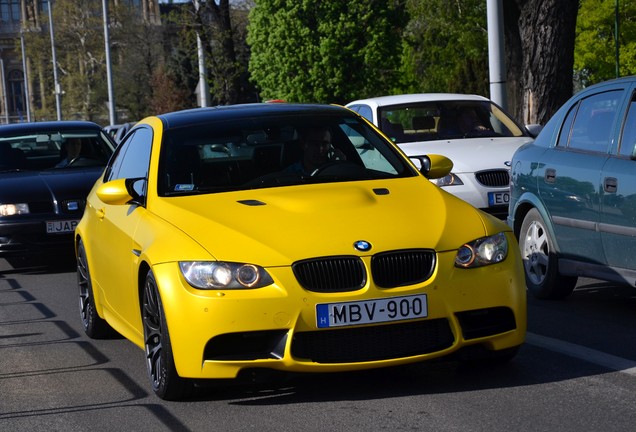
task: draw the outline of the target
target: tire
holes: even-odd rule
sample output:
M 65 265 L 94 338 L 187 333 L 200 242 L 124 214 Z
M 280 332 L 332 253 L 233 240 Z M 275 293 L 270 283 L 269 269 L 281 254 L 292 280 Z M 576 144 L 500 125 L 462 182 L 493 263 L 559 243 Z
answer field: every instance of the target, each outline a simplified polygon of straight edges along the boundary
M 194 386 L 192 381 L 180 377 L 176 370 L 167 323 L 165 318 L 164 311 L 154 275 L 150 270 L 146 277 L 143 293 L 142 306 L 142 316 L 147 369 L 152 388 L 155 394 L 163 400 L 177 400 L 185 398 L 192 393 Z
M 93 339 L 105 339 L 113 337 L 116 333 L 105 320 L 100 317 L 95 308 L 94 295 L 85 248 L 81 239 L 78 245 L 77 262 L 77 280 L 79 291 L 79 304 L 80 316 L 83 328 L 87 336 Z
M 577 277 L 560 275 L 558 271 L 558 260 L 553 241 L 546 228 L 546 224 L 538 211 L 533 208 L 525 215 L 519 236 L 519 244 L 523 262 L 527 288 L 536 298 L 545 299 L 562 299 L 570 295 L 574 289 L 577 282 Z

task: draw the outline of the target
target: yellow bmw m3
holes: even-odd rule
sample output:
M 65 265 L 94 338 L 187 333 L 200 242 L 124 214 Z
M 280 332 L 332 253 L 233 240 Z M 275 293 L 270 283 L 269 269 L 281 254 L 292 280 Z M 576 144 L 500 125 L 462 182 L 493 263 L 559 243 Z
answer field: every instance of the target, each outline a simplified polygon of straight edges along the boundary
M 197 109 L 158 115 L 141 120 L 121 144 L 89 194 L 84 215 L 75 232 L 81 321 L 88 337 L 106 338 L 113 329 L 143 349 L 153 391 L 164 400 L 187 397 L 200 379 L 237 378 L 242 372 L 263 369 L 302 372 L 334 372 L 400 365 L 452 355 L 461 360 L 503 362 L 513 358 L 524 341 L 526 329 L 526 289 L 518 245 L 508 226 L 430 183 L 429 178 L 441 178 L 449 173 L 453 162 L 439 155 L 430 155 L 411 160 L 365 119 L 341 106 L 266 103 Z

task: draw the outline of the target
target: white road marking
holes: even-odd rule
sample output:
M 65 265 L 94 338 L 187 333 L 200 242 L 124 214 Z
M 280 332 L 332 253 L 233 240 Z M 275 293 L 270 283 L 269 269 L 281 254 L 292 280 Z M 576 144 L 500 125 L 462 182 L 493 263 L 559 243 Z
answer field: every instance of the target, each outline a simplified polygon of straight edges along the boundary
M 570 356 L 579 359 L 613 370 L 633 376 L 636 376 L 636 361 L 630 360 L 578 345 L 560 340 L 539 335 L 528 332 L 526 335 L 526 342 L 532 345 Z

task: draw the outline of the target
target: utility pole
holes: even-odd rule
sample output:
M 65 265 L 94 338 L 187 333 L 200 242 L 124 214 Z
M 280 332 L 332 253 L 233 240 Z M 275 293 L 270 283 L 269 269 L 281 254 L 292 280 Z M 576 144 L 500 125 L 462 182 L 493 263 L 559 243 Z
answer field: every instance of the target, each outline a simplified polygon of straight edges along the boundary
M 205 64 L 205 52 L 203 48 L 202 42 L 198 31 L 197 32 L 197 51 L 198 55 L 199 77 L 199 81 L 197 87 L 199 91 L 199 101 L 201 107 L 205 107 L 209 106 L 209 88 L 207 80 L 207 70 Z M 198 0 L 194 0 L 194 4 L 196 13 L 199 14 L 200 5 Z
M 502 0 L 487 0 L 487 8 L 489 60 L 490 94 L 490 99 L 502 107 L 505 111 L 507 108 L 506 81 L 506 75 L 504 49 L 504 33 Z
M 2 58 L 0 58 L 0 77 L 3 96 L 3 100 L 5 116 L 5 123 L 8 124 L 9 122 L 9 111 L 7 93 L 7 89 L 4 71 L 4 62 Z
M 52 4 L 51 0 L 47 0 L 48 4 L 48 12 L 51 44 L 52 56 L 53 70 L 55 93 L 56 102 L 57 118 L 58 121 L 62 120 L 61 105 L 61 93 L 62 95 L 61 87 L 58 80 L 57 67 L 56 55 L 54 37 L 54 29 L 52 15 Z
M 107 74 L 107 83 L 109 102 L 109 119 L 110 125 L 116 124 L 116 119 L 115 100 L 113 86 L 112 69 L 110 53 L 109 24 L 107 0 L 102 0 L 104 29 L 105 51 Z
M 27 70 L 26 53 L 25 48 L 24 35 L 21 31 L 21 47 L 22 57 L 23 75 L 24 81 L 25 103 L 25 107 L 27 118 L 27 122 L 31 122 L 30 96 L 29 82 L 28 79 Z
M 615 0 L 615 66 L 616 78 L 620 78 L 620 66 L 619 43 L 619 0 Z

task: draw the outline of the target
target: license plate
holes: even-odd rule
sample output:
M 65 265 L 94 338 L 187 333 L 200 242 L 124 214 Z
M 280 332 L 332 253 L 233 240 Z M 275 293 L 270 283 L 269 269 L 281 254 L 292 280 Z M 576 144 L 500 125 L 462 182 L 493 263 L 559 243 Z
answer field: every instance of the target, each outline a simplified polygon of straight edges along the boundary
M 385 322 L 416 319 L 426 317 L 428 313 L 427 308 L 427 298 L 426 294 L 361 301 L 317 304 L 316 307 L 317 328 L 324 328 Z
M 504 192 L 489 192 L 488 195 L 489 206 L 508 205 L 510 200 L 510 194 L 508 190 Z
M 71 220 L 47 221 L 46 224 L 47 234 L 58 234 L 74 232 L 75 229 L 79 222 L 78 218 Z

